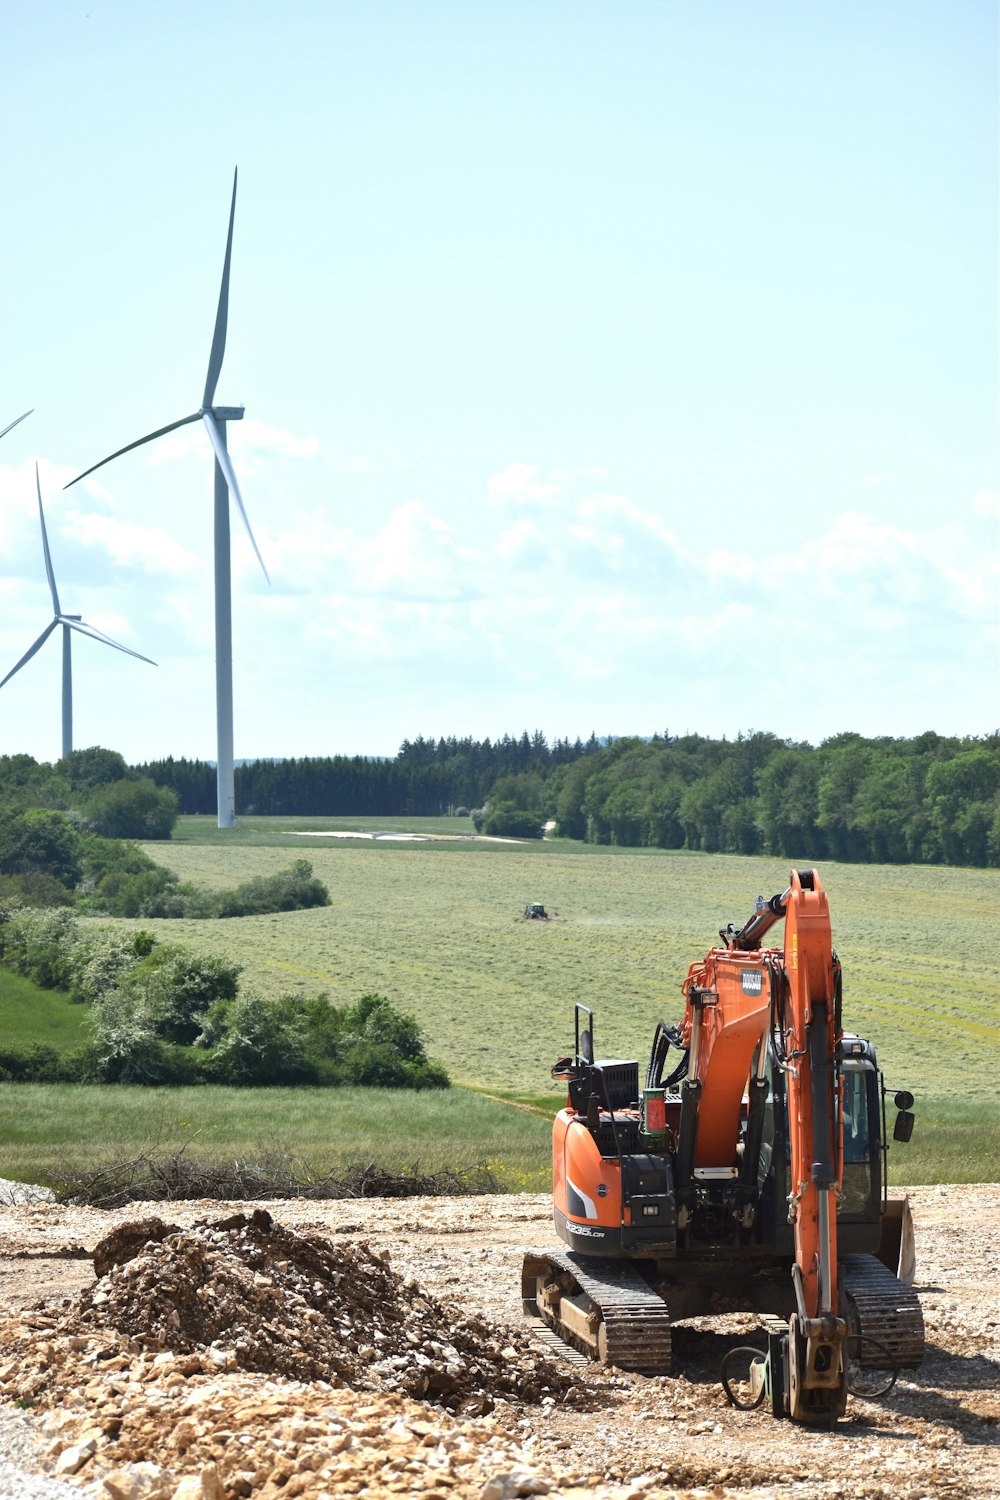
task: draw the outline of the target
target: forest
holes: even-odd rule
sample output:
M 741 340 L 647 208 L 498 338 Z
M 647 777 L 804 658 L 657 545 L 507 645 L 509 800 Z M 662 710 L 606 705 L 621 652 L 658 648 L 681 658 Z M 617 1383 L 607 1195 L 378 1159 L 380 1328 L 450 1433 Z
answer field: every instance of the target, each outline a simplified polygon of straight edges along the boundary
M 870 862 L 1000 866 L 1000 732 L 981 737 L 946 737 L 930 731 L 910 739 L 840 734 L 814 746 L 758 731 L 718 740 L 696 734 L 546 741 L 544 734 L 527 732 L 494 740 L 450 737 L 406 740 L 394 758 L 333 757 L 252 761 L 236 767 L 237 812 L 245 815 L 416 816 L 471 813 L 478 828 L 487 833 L 540 837 L 543 824 L 554 822 L 557 835 L 598 844 Z M 210 762 L 170 758 L 131 768 L 140 779 L 174 791 L 181 813 L 215 813 L 215 770 Z

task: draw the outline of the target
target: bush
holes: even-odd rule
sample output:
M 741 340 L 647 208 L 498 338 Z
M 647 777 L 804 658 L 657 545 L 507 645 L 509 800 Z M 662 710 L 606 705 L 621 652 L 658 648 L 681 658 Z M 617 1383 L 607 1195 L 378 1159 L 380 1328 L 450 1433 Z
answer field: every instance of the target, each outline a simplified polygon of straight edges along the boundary
M 133 780 L 119 780 L 95 787 L 84 802 L 82 810 L 88 827 L 100 836 L 109 838 L 162 840 L 170 838 L 178 816 L 178 798 L 170 788 L 158 787 L 149 777 Z
M 330 1082 L 385 1087 L 441 1088 L 450 1086 L 445 1070 L 427 1059 L 419 1026 L 414 1016 L 397 1010 L 385 996 L 367 993 L 353 1005 L 333 1012 L 335 1020 L 327 1034 L 327 1047 L 320 1055 L 329 1066 Z M 315 1028 L 312 1033 L 315 1043 L 319 1036 Z
M 301 1013 L 296 1014 L 294 1005 L 268 1002 L 254 992 L 248 991 L 240 996 L 229 1009 L 226 1018 L 226 1029 L 207 1066 L 208 1075 L 216 1082 L 241 1086 L 292 1084 L 316 1081 L 315 1069 L 306 1057 L 307 1029 Z
M 13 905 L 21 905 L 38 909 L 59 906 L 72 906 L 74 902 L 74 893 L 52 875 L 40 870 L 34 870 L 19 874 L 0 875 L 0 900 Z
M 69 911 L 63 908 L 34 911 L 24 908 L 17 908 L 6 912 L 0 923 L 0 962 L 15 972 L 24 975 L 43 988 L 70 990 L 79 942 L 77 925 Z
M 231 891 L 222 893 L 213 900 L 214 914 L 221 918 L 226 918 L 312 908 L 331 904 L 327 887 L 313 875 L 311 863 L 304 859 L 298 859 L 287 869 L 267 877 L 256 877 Z
M 157 1036 L 150 1009 L 132 996 L 115 989 L 109 991 L 94 1001 L 91 1011 L 94 1030 L 93 1051 L 95 1081 L 106 1083 L 139 1084 L 162 1084 L 170 1081 L 169 1058 L 163 1043 Z
M 67 1081 L 59 1054 L 52 1047 L 42 1044 L 33 1044 L 25 1047 L 0 1046 L 0 1080 L 7 1082 L 52 1083 Z
M 12 813 L 9 808 L 0 812 L 0 874 L 23 875 L 36 872 L 49 876 L 68 889 L 74 889 L 83 874 L 80 836 L 63 814 L 53 810 L 35 807 L 19 813 Z
M 541 818 L 537 813 L 501 803 L 489 808 L 481 829 L 485 834 L 493 836 L 530 839 L 541 839 L 543 834 Z
M 65 990 L 71 1000 L 90 1005 L 93 1040 L 60 1058 L 50 1047 L 0 1049 L 0 1081 L 73 1081 L 155 1085 L 217 1082 L 236 1086 L 309 1084 L 421 1088 L 449 1087 L 447 1072 L 427 1058 L 419 1026 L 414 1016 L 398 1011 L 384 995 L 366 994 L 351 1006 L 333 1007 L 325 996 L 288 995 L 270 1003 L 251 991 L 239 992 L 240 967 L 223 958 L 198 956 L 179 945 L 160 945 L 150 933 L 81 932 L 77 920 L 65 909 L 33 911 L 0 907 L 0 963 L 44 987 Z
M 129 934 L 101 931 L 86 939 L 76 954 L 69 996 L 74 1002 L 90 1004 L 109 990 L 119 987 L 125 975 L 155 948 L 156 940 L 150 933 L 140 930 Z
M 236 1000 L 241 967 L 219 957 L 200 957 L 177 945 L 159 945 L 127 970 L 119 986 L 140 1005 L 146 1008 L 156 1035 L 163 1040 L 186 1047 L 192 1045 L 201 1035 L 203 1018 L 213 1005 Z

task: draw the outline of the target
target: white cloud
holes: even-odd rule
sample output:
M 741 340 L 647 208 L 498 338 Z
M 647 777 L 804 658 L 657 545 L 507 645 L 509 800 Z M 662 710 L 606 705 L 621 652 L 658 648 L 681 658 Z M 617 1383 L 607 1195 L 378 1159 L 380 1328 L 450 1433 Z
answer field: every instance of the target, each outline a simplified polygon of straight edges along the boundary
M 62 529 L 63 534 L 71 537 L 85 548 L 102 549 L 117 567 L 138 567 L 149 574 L 186 575 L 203 573 L 203 565 L 194 554 L 184 549 L 161 527 L 145 527 L 107 515 L 73 510 L 66 513 Z
M 560 486 L 557 482 L 539 480 L 539 466 L 516 462 L 510 464 L 500 473 L 491 477 L 486 488 L 490 504 L 544 504 L 559 495 Z
M 429 512 L 421 502 L 410 501 L 393 510 L 381 533 L 363 545 L 355 559 L 355 582 L 359 590 L 411 599 L 456 599 L 478 593 L 470 553 L 457 545 L 450 527 Z

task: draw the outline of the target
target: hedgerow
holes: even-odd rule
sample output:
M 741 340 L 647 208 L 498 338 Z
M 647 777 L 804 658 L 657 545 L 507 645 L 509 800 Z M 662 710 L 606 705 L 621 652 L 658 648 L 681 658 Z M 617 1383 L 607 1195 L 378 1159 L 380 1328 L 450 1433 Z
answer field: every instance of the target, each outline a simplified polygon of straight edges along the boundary
M 89 1009 L 90 1039 L 83 1046 L 63 1055 L 44 1045 L 0 1048 L 0 1082 L 87 1082 L 156 1085 L 219 1083 L 240 1087 L 285 1085 L 444 1088 L 450 1083 L 445 1070 L 427 1058 L 418 1022 L 381 995 L 365 994 L 353 1005 L 333 1007 L 325 995 L 291 994 L 272 1001 L 239 987 L 240 966 L 220 957 L 202 957 L 177 944 L 160 943 L 149 933 L 89 932 L 63 908 L 38 911 L 0 906 L 0 964 L 45 988 L 58 989 Z

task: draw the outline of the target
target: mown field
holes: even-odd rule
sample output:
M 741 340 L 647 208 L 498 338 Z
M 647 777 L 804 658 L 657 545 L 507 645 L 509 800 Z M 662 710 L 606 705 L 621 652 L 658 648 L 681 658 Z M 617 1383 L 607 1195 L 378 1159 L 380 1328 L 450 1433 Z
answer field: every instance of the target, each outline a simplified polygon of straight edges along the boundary
M 548 1114 L 560 1105 L 563 1091 L 548 1076 L 552 1061 L 571 1046 L 573 1003 L 594 1008 L 599 1054 L 645 1059 L 656 1020 L 676 1021 L 682 1013 L 680 985 L 690 962 L 702 957 L 726 922 L 745 920 L 758 893 L 768 896 L 788 885 L 788 864 L 772 860 L 588 847 L 557 841 L 519 844 L 473 842 L 465 820 L 244 820 L 237 830 L 220 832 L 209 819 L 188 818 L 173 843 L 146 850 L 185 879 L 217 890 L 274 872 L 303 855 L 329 887 L 333 904 L 325 909 L 219 921 L 143 921 L 162 939 L 235 959 L 244 966 L 243 982 L 272 997 L 293 990 L 324 992 L 337 1004 L 376 990 L 419 1018 L 430 1055 L 444 1063 L 461 1090 L 421 1095 L 358 1091 L 0 1087 L 0 1176 L 51 1180 L 61 1167 L 143 1150 L 189 1148 L 208 1157 L 286 1152 L 320 1171 L 375 1160 L 394 1169 L 460 1170 L 487 1162 L 506 1187 L 545 1191 L 548 1181 Z M 995 1103 L 1000 1063 L 1000 965 L 994 940 L 1000 908 L 1000 871 L 826 865 L 821 868 L 845 976 L 844 1025 L 874 1039 L 889 1083 L 916 1093 L 918 1122 L 913 1142 L 890 1153 L 890 1179 L 897 1183 L 1000 1179 L 1000 1114 Z M 32 1040 L 29 1013 L 52 1029 L 52 1045 L 66 1046 L 80 1015 L 14 995 L 0 975 L 0 1025 Z M 320 830 L 452 834 L 434 843 L 323 838 Z M 548 923 L 524 922 L 520 914 L 530 901 L 542 901 L 554 918 Z M 532 1100 L 539 1114 L 496 1102 L 487 1095 Z
M 245 981 L 271 996 L 290 990 L 325 991 L 337 1004 L 377 990 L 420 1018 L 431 1054 L 445 1063 L 455 1081 L 522 1094 L 545 1093 L 551 1061 L 571 1043 L 574 1001 L 596 1009 L 599 1051 L 608 1056 L 646 1056 L 656 1019 L 677 1020 L 682 1010 L 680 985 L 690 963 L 704 955 L 727 920 L 743 921 L 759 893 L 768 896 L 787 886 L 788 864 L 768 859 L 603 849 L 554 841 L 536 844 L 484 844 L 467 841 L 415 844 L 296 837 L 294 820 L 247 820 L 233 844 L 186 842 L 202 833 L 218 836 L 206 819 L 182 819 L 181 842 L 146 849 L 185 879 L 218 889 L 283 867 L 294 852 L 308 858 L 331 892 L 332 907 L 304 912 L 209 922 L 146 922 L 157 933 L 242 962 Z M 1000 1064 L 1000 956 L 995 939 L 1000 913 L 1000 871 L 829 865 L 819 871 L 829 894 L 835 945 L 845 969 L 844 1025 L 873 1038 L 890 1083 L 921 1094 L 994 1101 Z M 553 916 L 550 923 L 523 922 L 519 916 L 529 901 L 542 901 Z

